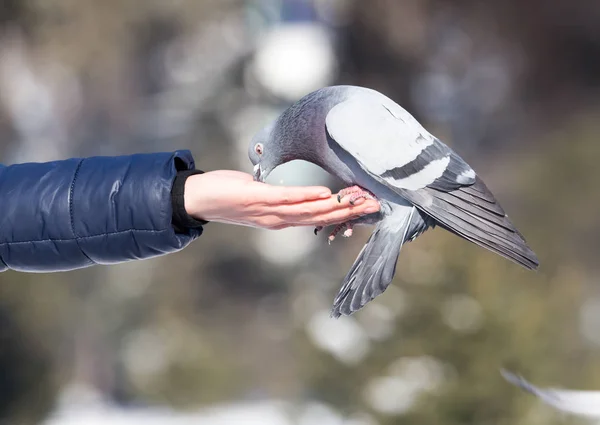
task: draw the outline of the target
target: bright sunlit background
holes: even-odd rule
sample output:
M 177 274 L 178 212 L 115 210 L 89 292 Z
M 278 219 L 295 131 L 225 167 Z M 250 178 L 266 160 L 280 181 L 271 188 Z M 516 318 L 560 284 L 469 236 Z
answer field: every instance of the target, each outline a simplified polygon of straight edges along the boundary
M 336 289 L 367 238 L 368 228 L 328 246 L 325 233 L 315 237 L 309 227 L 274 232 L 209 223 L 202 237 L 180 253 L 152 260 L 57 274 L 0 273 L 0 419 L 1 424 L 79 425 L 224 425 L 403 425 L 546 425 L 571 422 L 505 382 L 498 371 L 503 366 L 543 386 L 600 389 L 600 4 L 597 0 L 47 0 L 0 0 L 0 162 L 6 164 L 87 156 L 191 149 L 200 170 L 235 169 L 251 172 L 246 147 L 254 132 L 302 95 L 328 84 L 355 84 L 380 90 L 414 114 L 428 129 L 458 151 L 485 180 L 541 259 L 540 272 L 531 272 L 436 228 L 402 249 L 395 280 L 387 292 L 351 318 L 329 319 L 329 312 Z M 271 184 L 325 184 L 337 191 L 338 183 L 309 163 L 290 163 L 270 175 Z

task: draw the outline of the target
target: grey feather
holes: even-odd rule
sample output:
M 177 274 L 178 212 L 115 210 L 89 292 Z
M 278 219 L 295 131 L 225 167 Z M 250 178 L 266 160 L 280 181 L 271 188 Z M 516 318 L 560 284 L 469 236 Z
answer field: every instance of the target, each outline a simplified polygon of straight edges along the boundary
M 401 191 L 402 195 L 431 217 L 443 228 L 482 247 L 486 248 L 529 269 L 537 269 L 539 262 L 534 252 L 528 247 L 527 243 L 489 191 L 481 179 L 477 178 L 476 182 L 465 192 L 463 186 L 450 193 L 427 187 L 418 191 Z M 471 194 L 476 193 L 481 196 L 475 196 Z
M 379 222 L 348 273 L 344 279 L 342 286 L 334 300 L 331 316 L 336 318 L 342 315 L 349 315 L 360 309 L 367 303 L 383 293 L 388 287 L 394 276 L 398 257 L 403 244 L 413 240 L 430 227 L 433 223 L 413 207 L 397 207 L 391 215 Z
M 476 174 L 467 163 L 455 153 L 451 152 L 449 155 L 450 161 L 446 169 L 443 173 L 441 177 L 437 178 L 434 182 L 428 185 L 428 187 L 448 192 L 454 190 L 458 189 L 467 185 L 475 184 Z
M 536 396 L 544 403 L 554 408 L 564 412 L 572 413 L 591 417 L 600 418 L 600 391 L 580 391 L 566 390 L 551 388 L 543 389 L 533 385 L 523 378 L 505 370 L 500 371 L 507 381 Z

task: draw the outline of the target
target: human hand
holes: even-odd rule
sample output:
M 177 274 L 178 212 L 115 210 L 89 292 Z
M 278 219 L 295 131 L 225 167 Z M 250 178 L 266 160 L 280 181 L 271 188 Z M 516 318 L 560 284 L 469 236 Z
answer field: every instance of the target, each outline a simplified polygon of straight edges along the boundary
M 340 203 L 328 188 L 320 186 L 310 187 L 276 186 L 254 181 L 252 175 L 237 171 L 219 170 L 190 176 L 186 180 L 184 197 L 186 212 L 197 219 L 271 229 L 280 229 L 297 226 L 327 226 L 344 222 L 363 215 L 380 211 L 378 201 L 359 199 L 351 206 L 346 198 Z

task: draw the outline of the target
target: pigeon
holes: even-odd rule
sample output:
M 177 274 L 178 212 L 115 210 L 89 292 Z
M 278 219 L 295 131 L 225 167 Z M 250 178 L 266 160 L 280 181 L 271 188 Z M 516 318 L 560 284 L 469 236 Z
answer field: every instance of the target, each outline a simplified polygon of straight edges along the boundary
M 600 418 L 600 391 L 581 391 L 550 388 L 545 389 L 539 388 L 531 384 L 523 378 L 505 370 L 500 371 L 504 378 L 509 382 L 538 397 L 544 403 L 560 411 L 589 417 Z
M 331 317 L 350 316 L 387 289 L 395 274 L 397 261 L 403 244 L 414 240 L 428 229 L 437 226 L 515 262 L 528 269 L 537 269 L 538 259 L 485 184 L 472 168 L 450 148 L 430 133 L 402 107 L 378 91 L 359 86 L 328 86 L 310 93 L 290 106 L 277 118 L 257 133 L 249 142 L 248 155 L 253 165 L 254 180 L 263 182 L 276 167 L 293 160 L 303 160 L 315 164 L 342 181 L 346 187 L 338 193 L 338 201 L 347 197 L 351 204 L 361 198 L 376 199 L 380 205 L 380 211 L 337 226 L 329 236 L 329 242 L 342 230 L 348 237 L 355 225 L 375 225 L 374 230 L 345 277 L 333 303 Z

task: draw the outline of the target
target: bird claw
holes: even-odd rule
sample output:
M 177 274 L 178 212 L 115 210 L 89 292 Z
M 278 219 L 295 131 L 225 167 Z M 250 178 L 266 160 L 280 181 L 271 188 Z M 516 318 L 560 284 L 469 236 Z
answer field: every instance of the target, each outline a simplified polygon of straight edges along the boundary
M 343 231 L 342 236 L 347 237 L 348 237 L 352 236 L 353 230 L 353 226 L 350 222 L 346 222 L 344 223 L 338 224 L 330 234 L 328 237 L 328 244 L 330 245 L 333 240 L 335 240 L 336 236 L 341 232 Z
M 314 231 L 315 237 L 318 233 L 319 232 L 323 230 L 323 226 L 316 226 L 314 229 Z
M 353 186 L 342 189 L 337 193 L 337 199 L 339 204 L 343 198 L 350 195 L 349 201 L 350 205 L 355 205 L 356 201 L 360 199 L 367 199 L 376 200 L 376 197 L 370 192 L 358 186 Z

